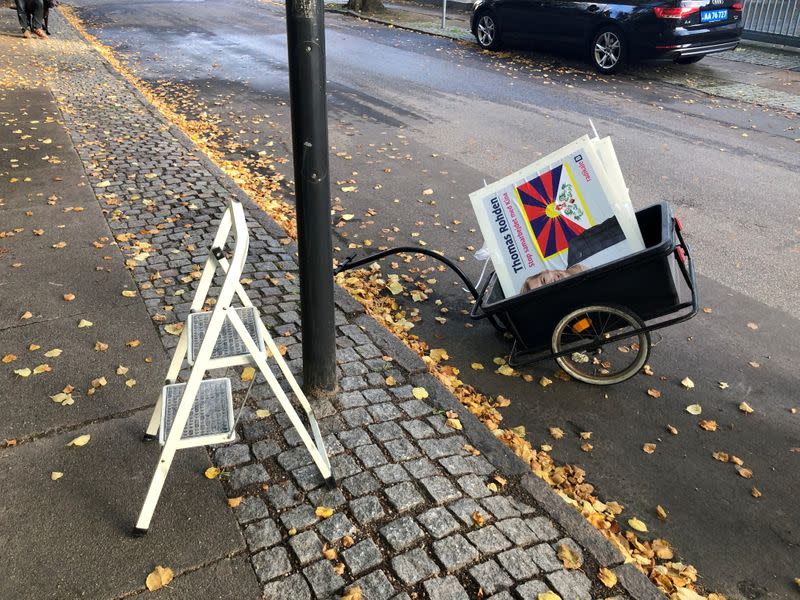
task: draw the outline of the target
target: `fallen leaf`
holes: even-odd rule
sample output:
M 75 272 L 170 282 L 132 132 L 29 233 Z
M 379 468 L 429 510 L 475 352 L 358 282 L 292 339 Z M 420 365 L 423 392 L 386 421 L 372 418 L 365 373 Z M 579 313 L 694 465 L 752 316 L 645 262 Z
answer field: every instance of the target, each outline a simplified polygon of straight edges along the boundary
M 146 586 L 149 591 L 156 591 L 168 585 L 172 580 L 174 575 L 172 569 L 168 567 L 163 567 L 159 565 L 146 577 Z
M 37 366 L 32 370 L 33 374 L 39 374 L 48 372 L 52 371 L 52 369 L 49 365 L 45 363 L 46 364 L 41 364 Z
M 746 414 L 751 414 L 755 411 L 754 410 L 748 403 L 743 401 L 738 406 L 739 410 L 742 412 Z
M 33 317 L 33 315 L 30 311 L 26 311 L 21 315 L 20 320 L 27 320 Z
M 124 375 L 128 373 L 129 369 L 129 368 L 122 365 L 119 365 L 116 370 L 116 374 L 119 375 Z
M 422 191 L 422 195 L 431 195 L 433 194 L 433 190 L 430 188 L 428 188 Z
M 479 527 L 483 527 L 485 523 L 485 519 L 484 517 L 480 512 L 476 510 L 471 515 L 472 521 Z
M 662 521 L 666 521 L 668 515 L 666 511 L 661 505 L 657 505 L 655 511 L 658 518 Z
M 582 558 L 573 549 L 568 543 L 564 542 L 558 545 L 557 555 L 563 565 L 568 569 L 578 569 L 582 566 L 583 562 Z
M 644 452 L 648 454 L 652 454 L 655 452 L 657 445 L 654 443 L 645 443 L 642 448 Z
M 414 387 L 412 390 L 412 394 L 415 399 L 421 400 L 429 397 L 427 390 L 423 387 Z
M 245 382 L 252 381 L 255 376 L 256 371 L 254 367 L 248 366 L 243 369 L 240 377 L 241 381 Z
M 650 376 L 654 375 L 654 372 L 650 364 L 645 364 L 643 368 L 643 373 L 648 376 Z
M 334 572 L 341 577 L 344 573 L 345 569 L 346 568 L 344 563 L 337 563 L 333 568 Z
M 443 360 L 448 360 L 449 356 L 446 350 L 442 349 L 431 349 L 429 354 L 431 358 L 437 363 Z
M 562 600 L 559 595 L 551 591 L 540 593 L 537 596 L 537 600 Z
M 164 328 L 166 332 L 172 335 L 180 335 L 184 328 L 183 323 L 176 323 L 170 324 L 165 326 Z
M 80 447 L 84 446 L 89 443 L 91 438 L 90 434 L 84 434 L 77 437 L 67 443 L 67 446 L 71 446 Z
M 698 424 L 701 428 L 707 431 L 716 431 L 718 426 L 715 420 L 701 420 Z
M 35 343 L 31 343 L 28 348 L 29 351 L 35 351 L 41 348 L 41 346 Z
M 717 452 L 712 452 L 712 457 L 716 460 L 722 462 L 729 462 L 730 457 L 728 453 L 722 452 Z
M 648 388 L 647 390 L 647 394 L 652 397 L 655 398 L 660 398 L 662 394 L 661 393 L 660 391 L 654 388 Z
M 344 594 L 341 596 L 341 600 L 365 600 L 361 588 L 357 585 L 346 590 Z
M 694 404 L 686 407 L 686 412 L 695 416 L 700 415 L 702 412 L 702 407 L 698 404 Z
M 126 346 L 133 348 L 135 348 L 139 346 L 141 342 L 137 339 L 136 339 L 126 342 Z
M 87 320 L 83 319 L 81 319 L 78 324 L 78 328 L 83 328 L 92 327 L 93 323 Z
M 132 378 L 125 381 L 125 385 L 130 388 L 134 387 L 137 384 L 136 379 L 132 379 Z
M 639 519 L 635 517 L 628 520 L 628 524 L 631 528 L 635 530 L 643 533 L 647 533 L 648 529 L 645 523 Z
M 748 324 L 747 322 L 747 327 L 752 330 L 758 330 L 759 326 L 756 323 L 750 322 Z
M 760 363 L 759 363 L 755 361 L 750 361 L 748 364 L 753 368 L 760 368 Z
M 17 356 L 13 354 L 7 354 L 2 357 L 2 362 L 7 364 L 17 359 Z
M 62 350 L 58 348 L 54 348 L 44 353 L 44 356 L 48 358 L 52 358 L 60 356 L 62 354 Z
M 549 434 L 555 439 L 561 439 L 565 436 L 563 430 L 557 427 L 550 427 L 549 430 Z
M 96 341 L 94 348 L 95 352 L 96 351 L 104 352 L 108 350 L 109 346 L 107 343 Z
M 55 481 L 63 477 L 64 473 L 58 471 L 54 471 L 50 473 L 50 476 L 51 480 Z
M 352 547 L 355 543 L 355 540 L 349 535 L 345 535 L 342 539 L 342 544 L 344 548 L 348 548 Z
M 263 409 L 259 409 L 255 411 L 255 413 L 256 417 L 262 419 L 271 416 L 271 412 L 269 410 Z
M 587 442 L 583 442 L 585 443 L 581 444 L 580 449 L 584 452 L 591 452 L 593 449 L 593 445 Z
M 315 515 L 320 518 L 326 519 L 332 516 L 334 512 L 334 508 L 323 506 L 318 506 L 315 510 Z
M 617 583 L 617 577 L 615 573 L 606 567 L 602 567 L 599 571 L 597 576 L 600 581 L 609 589 L 614 587 Z
M 230 508 L 234 508 L 238 507 L 241 503 L 243 499 L 243 497 L 239 496 L 240 497 L 236 497 L 227 499 L 227 503 Z
M 137 292 L 132 290 L 123 290 L 121 293 L 122 296 L 132 298 L 130 297 L 135 297 L 137 296 Z
M 681 382 L 681 384 L 684 388 L 689 389 L 693 389 L 695 386 L 694 382 L 688 377 L 685 377 Z
M 54 244 L 53 243 L 52 248 L 57 249 L 61 249 L 65 247 L 66 247 L 67 243 L 63 241 L 61 241 Z
M 756 487 L 752 487 L 751 491 L 751 495 L 755 498 L 759 498 L 763 495 L 762 494 Z
M 667 431 L 673 435 L 678 435 L 678 433 L 679 433 L 677 428 L 670 424 L 669 423 L 666 427 Z
M 392 386 L 396 385 L 396 379 L 392 376 L 387 376 L 385 380 L 386 385 L 391 387 Z
M 548 378 L 544 376 L 542 376 L 539 381 L 539 383 L 542 387 L 546 387 L 552 384 L 554 382 Z
M 217 467 L 208 467 L 204 472 L 204 476 L 208 479 L 214 479 L 218 477 L 221 473 L 221 469 Z
M 21 369 L 14 370 L 15 374 L 21 377 L 29 377 L 31 374 L 31 369 L 26 367 Z
M 471 368 L 474 370 L 482 370 L 484 369 L 484 365 L 480 363 L 476 362 L 474 362 L 471 364 Z
M 514 369 L 508 365 L 502 365 L 495 371 L 498 373 L 505 376 L 513 376 L 515 373 Z
M 651 547 L 654 552 L 659 559 L 664 560 L 670 560 L 674 557 L 674 553 L 666 540 L 660 539 L 656 539 L 651 542 Z
M 68 293 L 63 295 L 63 299 L 68 302 L 73 301 L 76 297 L 75 295 L 71 293 Z
M 744 478 L 749 479 L 753 477 L 753 472 L 749 469 L 739 465 L 736 465 L 735 467 L 739 475 Z
M 729 388 L 730 387 L 728 383 L 720 381 L 718 384 L 719 389 L 724 390 Z
M 446 421 L 446 425 L 452 428 L 452 429 L 460 431 L 463 430 L 463 426 L 459 419 L 457 418 L 448 418 Z
M 105 377 L 101 376 L 92 380 L 91 383 L 92 388 L 99 388 L 104 386 L 107 385 L 107 381 Z

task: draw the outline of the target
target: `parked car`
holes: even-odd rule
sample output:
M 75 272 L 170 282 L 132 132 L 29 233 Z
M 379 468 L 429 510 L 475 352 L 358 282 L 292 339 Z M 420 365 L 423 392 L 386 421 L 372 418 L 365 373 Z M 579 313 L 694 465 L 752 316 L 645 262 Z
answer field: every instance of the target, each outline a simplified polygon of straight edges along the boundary
M 708 54 L 734 49 L 739 43 L 742 31 L 743 0 L 624 0 L 606 3 L 581 0 L 476 0 L 471 17 L 471 28 L 480 46 L 486 49 L 495 49 L 505 42 L 536 43 L 551 50 L 573 45 L 584 52 L 597 71 L 611 74 L 628 61 L 642 59 L 671 59 L 680 64 L 693 64 Z

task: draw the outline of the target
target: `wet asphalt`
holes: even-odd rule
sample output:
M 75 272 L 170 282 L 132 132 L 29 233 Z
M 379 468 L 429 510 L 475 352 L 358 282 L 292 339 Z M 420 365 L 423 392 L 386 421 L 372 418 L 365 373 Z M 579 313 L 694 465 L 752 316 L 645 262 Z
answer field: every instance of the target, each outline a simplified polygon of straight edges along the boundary
M 587 132 L 590 118 L 601 133 L 612 135 L 636 207 L 667 200 L 682 220 L 700 274 L 701 312 L 695 319 L 656 334 L 650 362 L 654 372 L 606 389 L 561 380 L 543 389 L 536 381 L 542 376 L 553 378 L 555 363 L 547 360 L 530 368 L 534 383 L 493 373 L 492 358 L 506 355 L 511 343 L 482 322 L 470 328 L 468 298 L 451 274 L 436 271 L 425 275 L 434 291 L 426 302 L 402 301 L 422 317 L 413 330 L 433 347 L 445 348 L 464 379 L 491 396 L 502 394 L 513 401 L 503 412 L 507 426 L 524 425 L 533 444 L 552 443 L 555 460 L 580 464 L 602 498 L 624 504 L 623 522 L 636 515 L 649 525 L 649 536 L 669 539 L 678 557 L 697 566 L 707 588 L 734 598 L 787 598 L 797 594 L 792 578 L 800 576 L 800 451 L 800 413 L 797 380 L 800 231 L 799 116 L 716 98 L 662 80 L 668 75 L 674 81 L 675 67 L 649 64 L 612 78 L 599 79 L 574 57 L 514 49 L 497 54 L 482 53 L 472 45 L 327 14 L 328 79 L 332 193 L 336 204 L 355 217 L 335 228 L 338 258 L 384 246 L 421 243 L 454 257 L 463 256 L 465 273 L 475 282 L 481 270 L 470 249 L 482 245 L 467 194 Z M 235 5 L 217 1 L 149 2 L 77 0 L 76 4 L 91 33 L 118 51 L 135 74 L 180 103 L 186 115 L 212 114 L 231 137 L 253 149 L 291 157 L 283 6 L 246 0 Z M 755 475 L 747 480 L 710 456 L 717 450 L 740 456 Z M 687 77 L 713 76 L 714 62 L 684 68 Z M 581 452 L 581 431 L 592 431 L 592 452 Z M 702 418 L 717 420 L 717 432 L 703 431 L 696 423 Z M 558 426 L 568 434 L 558 442 L 548 437 L 548 428 Z M 701 418 L 687 414 L 684 407 L 698 402 L 704 409 Z M 663 524 L 654 517 L 657 503 L 670 514 Z M 748 416 L 736 408 L 744 400 L 756 410 Z M 406 264 L 394 268 L 387 259 L 384 272 L 404 272 Z M 658 444 L 653 455 L 641 451 L 647 441 Z M 689 376 L 697 387 L 687 391 L 679 383 Z M 291 180 L 290 162 L 275 166 Z M 645 394 L 651 386 L 663 393 L 658 400 Z M 470 369 L 472 362 L 484 363 L 484 371 Z M 668 423 L 679 430 L 677 437 L 666 431 Z M 751 495 L 753 485 L 763 494 L 758 500 Z

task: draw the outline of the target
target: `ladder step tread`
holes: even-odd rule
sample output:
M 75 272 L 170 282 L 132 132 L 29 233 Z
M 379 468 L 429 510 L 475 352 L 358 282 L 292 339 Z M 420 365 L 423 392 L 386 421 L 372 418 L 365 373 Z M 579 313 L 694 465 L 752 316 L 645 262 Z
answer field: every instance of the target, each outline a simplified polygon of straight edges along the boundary
M 234 421 L 233 401 L 231 383 L 229 378 L 203 380 L 201 384 L 182 435 L 182 439 L 201 438 L 229 433 L 233 427 Z M 186 383 L 165 385 L 162 390 L 162 425 L 159 432 L 160 444 L 164 444 L 173 424 Z
M 226 318 L 212 353 L 211 359 L 226 358 L 248 355 L 246 346 L 228 318 Z M 190 363 L 194 362 L 208 327 L 212 313 L 208 312 L 190 313 L 187 321 L 188 333 L 188 359 Z M 264 342 L 257 324 L 258 315 L 253 307 L 240 307 L 235 309 L 246 328 L 255 341 L 260 351 L 264 352 Z

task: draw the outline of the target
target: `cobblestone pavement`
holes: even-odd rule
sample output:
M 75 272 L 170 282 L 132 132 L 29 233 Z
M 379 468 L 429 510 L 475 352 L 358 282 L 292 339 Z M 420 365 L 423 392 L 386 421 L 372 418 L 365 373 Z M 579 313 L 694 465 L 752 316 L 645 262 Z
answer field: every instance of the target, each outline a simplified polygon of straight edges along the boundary
M 336 597 L 357 584 L 368 600 L 430 597 L 437 600 L 485 597 L 534 599 L 551 589 L 567 600 L 619 597 L 656 598 L 660 595 L 588 523 L 517 462 L 469 414 L 460 413 L 468 436 L 445 425 L 444 409 L 457 409 L 455 400 L 425 372 L 424 363 L 362 313 L 357 303 L 337 290 L 337 356 L 342 392 L 333 403 L 320 406 L 321 423 L 339 487 L 329 492 L 274 399 L 260 386 L 241 420 L 237 443 L 208 450 L 226 475 L 222 483 L 229 497 L 243 497 L 235 512 L 265 599 Z M 59 36 L 31 46 L 42 62 L 52 66 L 45 79 L 56 97 L 96 195 L 121 248 L 166 349 L 172 350 L 178 341 L 163 326 L 184 319 L 219 216 L 228 199 L 242 193 L 156 112 L 57 14 Z M 301 364 L 295 248 L 272 221 L 248 203 L 251 234 L 248 291 L 268 325 L 286 347 L 294 370 Z M 567 570 L 555 553 L 565 544 L 582 560 L 582 568 Z M 621 582 L 609 591 L 597 581 L 598 569 L 607 566 L 614 569 Z M 425 402 L 412 397 L 412 386 L 424 386 L 431 396 Z M 314 512 L 319 505 L 334 508 L 332 517 L 320 520 Z M 492 478 L 501 471 L 509 482 L 503 486 Z M 266 419 L 255 415 L 258 408 L 271 411 Z M 389 388 L 384 381 L 390 374 L 398 383 Z

